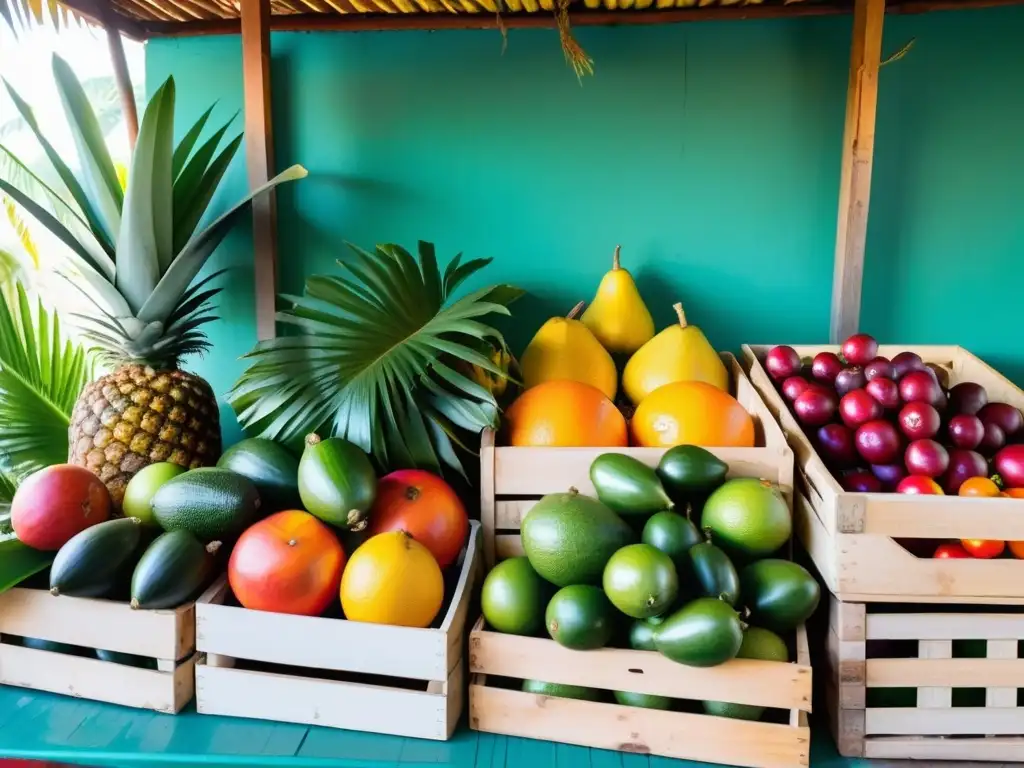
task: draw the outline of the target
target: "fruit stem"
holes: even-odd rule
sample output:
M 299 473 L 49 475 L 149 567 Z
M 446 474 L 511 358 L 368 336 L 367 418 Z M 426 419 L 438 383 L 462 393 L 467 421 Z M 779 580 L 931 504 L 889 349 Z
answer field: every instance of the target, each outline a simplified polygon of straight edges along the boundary
M 311 433 L 305 437 L 305 444 L 308 446 L 314 446 L 318 445 L 321 441 L 320 436 L 315 433 Z
M 706 543 L 712 544 L 712 530 L 710 526 L 705 526 L 702 530 Z
M 685 516 L 687 520 L 691 520 L 692 512 L 692 504 L 687 502 L 685 510 Z
M 996 487 L 1001 491 L 1006 489 L 1005 482 L 999 474 L 994 474 L 990 479 Z
M 620 258 L 620 254 L 621 246 L 617 245 L 614 250 L 612 271 L 621 270 Z
M 577 495 L 579 494 L 579 490 L 575 487 L 570 487 L 568 491 L 569 495 Z
M 59 596 L 60 592 L 58 588 L 57 587 L 53 587 L 49 590 L 51 595 L 55 596 Z
M 211 555 L 216 554 L 221 547 L 223 542 L 218 541 L 214 541 L 207 544 L 205 548 L 206 552 Z
M 132 598 L 130 602 L 130 608 L 133 610 L 138 610 L 140 606 L 139 602 L 137 598 Z
M 682 305 L 683 304 L 676 302 L 678 303 L 673 304 L 673 309 L 675 310 L 678 320 L 679 324 L 681 328 L 686 328 L 688 324 L 686 318 Z
M 569 312 L 566 317 L 568 319 L 575 319 L 583 310 L 586 304 L 586 301 L 580 301 Z

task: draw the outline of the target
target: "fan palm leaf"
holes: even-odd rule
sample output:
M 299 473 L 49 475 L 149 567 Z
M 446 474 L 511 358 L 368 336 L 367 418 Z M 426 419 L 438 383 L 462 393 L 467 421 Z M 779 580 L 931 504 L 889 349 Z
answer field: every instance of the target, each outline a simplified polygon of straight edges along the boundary
M 0 301 L 0 467 L 16 477 L 67 460 L 69 416 L 79 392 L 89 380 L 91 372 L 85 351 L 63 338 L 57 313 L 46 310 L 40 302 L 33 310 L 24 287 L 20 283 L 16 285 L 15 302 Z
M 486 286 L 453 300 L 453 294 L 465 280 L 491 262 L 486 258 L 463 263 L 457 255 L 441 275 L 431 243 L 419 243 L 418 261 L 398 245 L 379 245 L 373 253 L 351 246 L 356 258 L 339 263 L 348 275 L 309 277 L 302 296 L 285 296 L 293 308 L 278 313 L 277 320 L 297 333 L 259 343 L 247 357 L 251 364 L 228 396 L 243 426 L 264 437 L 292 444 L 314 429 L 343 437 L 365 449 L 384 467 L 412 466 L 439 471 L 444 466 L 463 472 L 455 451 L 460 431 L 475 433 L 498 424 L 498 406 L 492 394 L 464 374 L 465 366 L 475 366 L 504 377 L 486 350 L 506 347 L 502 334 L 482 321 L 488 315 L 510 315 L 507 306 L 523 292 L 509 285 Z

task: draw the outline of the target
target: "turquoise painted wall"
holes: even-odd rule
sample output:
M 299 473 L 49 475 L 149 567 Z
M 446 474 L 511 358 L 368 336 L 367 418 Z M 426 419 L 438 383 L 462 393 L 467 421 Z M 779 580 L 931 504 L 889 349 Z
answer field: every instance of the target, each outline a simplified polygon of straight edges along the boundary
M 618 242 L 660 325 L 669 322 L 677 298 L 720 349 L 736 349 L 742 341 L 823 341 L 827 338 L 850 18 L 578 30 L 579 39 L 596 61 L 596 76 L 580 87 L 563 61 L 553 30 L 512 31 L 505 55 L 497 32 L 278 34 L 273 37 L 275 145 L 279 167 L 301 161 L 312 174 L 279 197 L 281 279 L 284 290 L 299 291 L 303 275 L 332 269 L 346 239 L 357 243 L 435 241 L 441 254 L 495 257 L 484 279 L 515 282 L 531 292 L 515 311 L 524 318 L 509 334 L 520 349 L 543 318 L 591 295 Z M 1019 184 L 1024 168 L 1024 7 L 890 18 L 885 47 L 892 51 L 914 36 L 918 43 L 906 58 L 883 69 L 862 328 L 888 342 L 963 343 L 1024 383 L 1024 348 L 1016 321 L 1024 274 L 1024 191 Z M 215 98 L 225 118 L 241 107 L 240 42 L 228 37 L 150 43 L 146 54 L 149 91 L 172 72 L 179 86 L 179 132 Z M 212 331 L 217 355 L 194 364 L 223 393 L 245 366 L 238 358 L 254 343 L 250 234 L 244 226 L 218 252 L 215 266 L 239 265 L 224 294 L 223 319 Z M 236 197 L 246 185 L 240 156 L 221 193 Z

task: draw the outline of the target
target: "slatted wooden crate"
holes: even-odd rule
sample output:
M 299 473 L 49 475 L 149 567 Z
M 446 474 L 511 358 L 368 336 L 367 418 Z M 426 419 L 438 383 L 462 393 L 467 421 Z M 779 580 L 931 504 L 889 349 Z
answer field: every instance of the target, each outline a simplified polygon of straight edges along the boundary
M 465 694 L 464 653 L 466 622 L 479 569 L 480 525 L 474 521 L 450 600 L 436 627 L 423 629 L 362 623 L 336 618 L 304 617 L 243 609 L 235 603 L 225 578 L 216 583 L 197 602 L 197 648 L 202 654 L 196 666 L 197 709 L 201 713 L 307 724 L 437 740 L 450 739 L 463 708 Z
M 195 608 L 192 602 L 173 610 L 132 610 L 127 603 L 52 595 L 44 589 L 15 588 L 0 594 L 0 684 L 10 685 L 168 713 L 177 713 L 192 699 L 194 688 Z M 131 654 L 155 660 L 157 669 L 146 669 L 84 656 L 21 646 L 15 639 L 25 637 L 69 644 L 85 649 L 99 649 Z
M 827 675 L 829 720 L 841 755 L 874 758 L 1011 762 L 1024 761 L 1024 700 L 1018 694 L 1024 686 L 1024 659 L 1020 651 L 1024 637 L 1024 612 L 995 607 L 961 606 L 962 613 L 932 606 L 894 608 L 889 605 L 844 602 L 833 597 L 831 602 Z M 984 642 L 984 657 L 958 658 L 958 644 Z M 878 696 L 898 688 L 911 698 L 880 703 L 902 706 L 878 706 Z M 966 707 L 959 689 L 980 689 Z
M 799 537 L 832 593 L 847 602 L 886 601 L 904 603 L 943 602 L 989 604 L 1024 604 L 1024 561 L 1012 559 L 938 559 L 918 557 L 899 544 L 896 539 L 981 539 L 1024 540 L 1024 504 L 1018 499 L 849 493 L 844 491 L 828 469 L 776 389 L 761 362 L 771 346 L 743 346 L 743 359 L 751 381 L 779 423 L 796 456 L 797 484 L 805 498 L 796 498 L 795 521 Z M 948 371 L 951 386 L 965 380 L 984 385 L 992 401 L 1003 401 L 1024 409 L 1024 393 L 992 368 L 962 348 L 953 346 L 893 346 L 881 346 L 879 354 L 888 357 L 906 349 L 919 353 L 926 362 L 938 364 Z M 823 351 L 840 351 L 837 346 L 794 346 L 803 358 Z
M 594 490 L 589 478 L 589 468 L 595 457 L 611 450 L 629 455 L 655 467 L 666 450 L 655 448 L 554 448 L 496 446 L 494 432 L 485 431 L 482 438 L 481 455 L 481 517 L 486 564 L 489 569 L 498 560 L 522 553 L 518 531 L 522 517 L 541 496 L 575 487 L 583 494 L 593 494 Z M 775 419 L 733 356 L 725 352 L 722 357 L 731 375 L 732 394 L 752 416 L 756 425 L 757 446 L 750 448 L 708 448 L 730 466 L 730 476 L 760 477 L 778 484 L 788 493 L 793 485 L 793 455 Z

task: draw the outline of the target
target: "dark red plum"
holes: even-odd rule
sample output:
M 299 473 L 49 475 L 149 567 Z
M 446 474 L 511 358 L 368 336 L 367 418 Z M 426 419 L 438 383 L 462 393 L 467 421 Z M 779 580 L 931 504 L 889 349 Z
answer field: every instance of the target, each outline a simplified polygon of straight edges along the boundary
M 933 363 L 926 363 L 926 369 L 930 371 L 943 389 L 947 389 L 949 385 L 949 371 L 940 365 Z
M 810 426 L 820 426 L 831 421 L 835 413 L 837 405 L 836 396 L 831 392 L 821 387 L 810 387 L 798 396 L 793 404 L 793 409 L 799 421 L 803 424 Z
M 904 351 L 893 357 L 891 361 L 894 370 L 894 374 L 893 378 L 898 381 L 910 372 L 924 370 L 926 366 L 922 359 L 918 354 L 908 351 Z
M 888 421 L 880 420 L 874 420 L 866 423 L 857 428 L 855 435 L 855 445 L 862 458 L 870 464 L 889 464 L 895 462 L 900 457 L 902 450 L 902 439 L 895 426 Z
M 988 467 L 986 460 L 981 454 L 975 451 L 963 449 L 954 449 L 949 452 L 949 465 L 947 471 L 941 480 L 941 484 L 946 492 L 951 495 L 956 495 L 963 482 L 972 477 L 983 477 L 987 475 Z
M 1004 433 L 1006 439 L 1011 439 L 1017 436 L 1024 428 L 1024 417 L 1019 409 L 1009 404 L 998 402 L 991 402 L 980 409 L 977 414 L 981 421 L 987 425 L 993 423 L 999 426 Z
M 866 384 L 865 389 L 885 410 L 890 411 L 896 410 L 901 404 L 898 385 L 894 380 L 886 378 L 879 377 L 872 380 Z
M 844 490 L 851 492 L 870 493 L 877 493 L 882 492 L 883 488 L 881 481 L 870 472 L 862 470 L 846 473 L 840 479 L 840 483 Z
M 864 389 L 856 389 L 843 396 L 839 403 L 839 414 L 844 424 L 849 428 L 854 429 L 867 422 L 882 418 L 883 412 L 882 406 Z
M 801 368 L 802 362 L 799 356 L 793 348 L 787 345 L 781 345 L 772 348 L 767 354 L 765 361 L 765 367 L 773 379 L 780 381 L 799 373 Z
M 994 422 L 984 423 L 984 433 L 982 439 L 976 450 L 984 456 L 992 456 L 1002 449 L 1006 443 L 1006 435 L 1002 428 Z
M 890 379 L 894 378 L 894 370 L 890 361 L 883 357 L 876 357 L 864 367 L 864 374 L 868 381 L 872 380 L 879 377 Z
M 974 450 L 980 445 L 984 437 L 985 426 L 977 416 L 961 413 L 951 418 L 947 427 L 949 441 L 954 447 L 969 450 Z
M 793 402 L 801 394 L 808 389 L 811 385 L 807 380 L 800 376 L 790 376 L 784 380 L 781 386 L 781 391 L 788 401 Z
M 918 439 L 910 443 L 905 452 L 904 459 L 908 472 L 912 475 L 917 475 L 935 478 L 939 477 L 947 471 L 949 464 L 949 455 L 945 448 L 935 440 L 927 439 Z
M 945 395 L 935 376 L 931 373 L 923 371 L 914 371 L 905 375 L 899 382 L 899 392 L 901 400 L 905 403 L 920 402 L 927 403 L 937 408 L 941 405 L 945 405 Z
M 950 411 L 955 414 L 975 415 L 988 404 L 988 398 L 986 390 L 979 384 L 972 382 L 962 382 L 951 388 L 948 394 Z
M 884 490 L 893 491 L 902 479 L 907 476 L 906 467 L 901 463 L 894 464 L 872 465 L 871 471 L 881 482 Z
M 921 402 L 910 402 L 900 410 L 897 419 L 900 429 L 907 438 L 912 441 L 930 439 L 937 435 L 941 427 L 941 417 L 938 411 L 931 405 Z
M 824 460 L 831 465 L 840 468 L 850 467 L 857 463 L 858 457 L 854 442 L 854 434 L 852 430 L 841 424 L 831 423 L 820 427 L 817 432 L 817 447 Z
M 849 337 L 842 345 L 841 349 L 843 357 L 852 365 L 865 366 L 877 356 L 878 350 L 878 343 L 874 338 L 867 334 L 860 333 Z
M 858 366 L 851 366 L 841 371 L 837 376 L 833 384 L 838 394 L 842 396 L 853 390 L 862 388 L 868 383 L 863 370 Z
M 814 358 L 812 364 L 812 376 L 817 380 L 824 383 L 832 384 L 844 367 L 842 362 L 836 354 L 831 352 L 820 352 Z
M 994 460 L 993 464 L 996 471 L 1008 488 L 1024 488 L 1024 444 L 1009 445 L 998 452 Z

